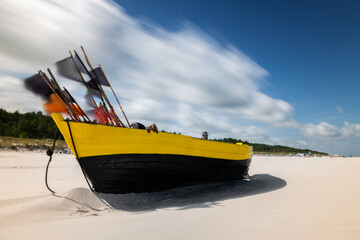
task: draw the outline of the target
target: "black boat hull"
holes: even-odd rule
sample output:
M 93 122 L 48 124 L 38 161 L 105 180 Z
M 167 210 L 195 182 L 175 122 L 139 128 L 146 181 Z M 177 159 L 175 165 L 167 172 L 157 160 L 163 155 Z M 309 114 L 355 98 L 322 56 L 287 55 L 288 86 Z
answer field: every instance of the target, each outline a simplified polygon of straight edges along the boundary
M 116 155 L 112 155 L 96 156 L 79 158 L 78 160 L 81 167 L 93 185 L 95 191 L 103 193 L 115 193 L 148 192 L 158 191 L 172 188 L 197 184 L 242 179 L 247 175 L 251 159 L 239 160 L 232 160 L 211 158 L 183 155 L 159 154 L 120 154 Z

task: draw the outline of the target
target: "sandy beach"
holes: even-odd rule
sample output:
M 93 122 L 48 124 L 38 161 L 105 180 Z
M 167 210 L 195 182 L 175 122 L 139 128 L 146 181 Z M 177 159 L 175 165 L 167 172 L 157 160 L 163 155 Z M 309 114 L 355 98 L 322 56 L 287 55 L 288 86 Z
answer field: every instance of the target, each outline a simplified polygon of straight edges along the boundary
M 100 197 L 110 205 L 106 206 L 89 190 L 75 159 L 71 154 L 54 154 L 49 173 L 49 186 L 57 192 L 53 195 L 47 189 L 44 182 L 45 168 L 49 157 L 44 153 L 24 151 L 20 152 L 2 151 L 0 155 L 0 239 L 161 239 L 324 239 L 360 239 L 360 158 L 332 158 L 328 157 L 314 158 L 254 156 L 250 170 L 250 179 L 245 181 L 201 185 L 175 189 L 156 193 L 126 194 L 101 194 Z

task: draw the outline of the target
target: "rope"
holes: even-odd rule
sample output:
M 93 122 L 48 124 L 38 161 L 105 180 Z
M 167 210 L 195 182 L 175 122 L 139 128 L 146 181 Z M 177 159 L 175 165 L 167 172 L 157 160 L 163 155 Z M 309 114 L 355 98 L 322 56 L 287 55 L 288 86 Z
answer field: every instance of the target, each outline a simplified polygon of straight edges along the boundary
M 62 198 L 67 199 L 76 203 L 83 206 L 88 207 L 93 210 L 98 211 L 103 211 L 95 208 L 94 208 L 87 204 L 83 203 L 81 203 L 75 200 L 68 197 L 64 197 L 62 196 L 56 195 L 56 192 L 49 187 L 48 182 L 48 171 L 50 163 L 51 162 L 53 153 L 54 153 L 55 143 L 59 132 L 57 127 L 55 132 L 53 144 L 52 148 L 47 150 L 46 154 L 50 157 L 46 168 L 45 177 L 45 182 L 47 189 L 51 192 L 53 196 L 60 198 Z M 82 168 L 80 169 L 82 170 L 86 180 L 91 190 L 99 199 L 102 203 L 111 209 L 113 210 L 115 209 L 101 199 L 94 191 L 91 187 Z M 72 141 L 75 151 L 76 153 L 76 149 L 73 140 L 69 123 L 68 124 Z
M 52 149 L 48 149 L 47 152 L 46 152 L 49 157 L 49 160 L 47 164 L 45 175 L 45 183 L 48 190 L 54 194 L 56 192 L 54 191 L 49 187 L 47 179 L 48 179 L 48 170 L 50 163 L 52 159 L 52 156 L 54 151 L 56 140 L 58 134 L 58 130 L 56 127 Z
M 84 170 L 79 161 L 78 156 L 78 155 L 72 134 L 70 124 L 68 120 L 66 120 L 68 126 L 71 139 L 73 147 L 74 147 L 75 155 L 76 153 L 76 158 L 79 164 L 85 179 L 87 183 L 89 188 L 94 194 L 102 203 L 110 208 L 110 209 L 115 210 L 114 208 L 107 203 L 102 199 L 100 197 L 95 191 L 93 187 L 91 186 L 87 176 Z

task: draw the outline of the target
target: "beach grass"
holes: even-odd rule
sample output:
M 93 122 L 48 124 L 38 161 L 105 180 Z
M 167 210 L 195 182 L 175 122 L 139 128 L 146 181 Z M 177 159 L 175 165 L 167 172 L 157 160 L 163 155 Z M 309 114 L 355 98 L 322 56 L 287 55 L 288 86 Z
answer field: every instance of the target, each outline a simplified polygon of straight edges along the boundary
M 53 139 L 36 139 L 22 138 L 10 137 L 0 136 L 0 149 L 21 150 L 19 149 L 36 150 L 45 150 L 52 147 L 53 143 Z M 66 142 L 63 140 L 57 140 L 55 146 L 55 151 L 64 151 L 68 149 Z

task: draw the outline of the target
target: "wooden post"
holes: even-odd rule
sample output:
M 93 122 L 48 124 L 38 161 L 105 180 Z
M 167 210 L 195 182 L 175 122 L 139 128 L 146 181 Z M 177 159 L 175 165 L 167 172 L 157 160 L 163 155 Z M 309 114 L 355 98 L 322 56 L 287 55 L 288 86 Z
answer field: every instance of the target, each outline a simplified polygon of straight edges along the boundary
M 114 95 L 116 99 L 123 114 L 126 120 L 129 127 L 130 129 L 130 124 L 126 116 L 124 111 L 123 110 L 119 101 L 112 87 L 109 82 L 107 77 L 106 77 L 105 73 L 102 68 L 100 64 L 99 65 L 99 66 L 106 80 Z

